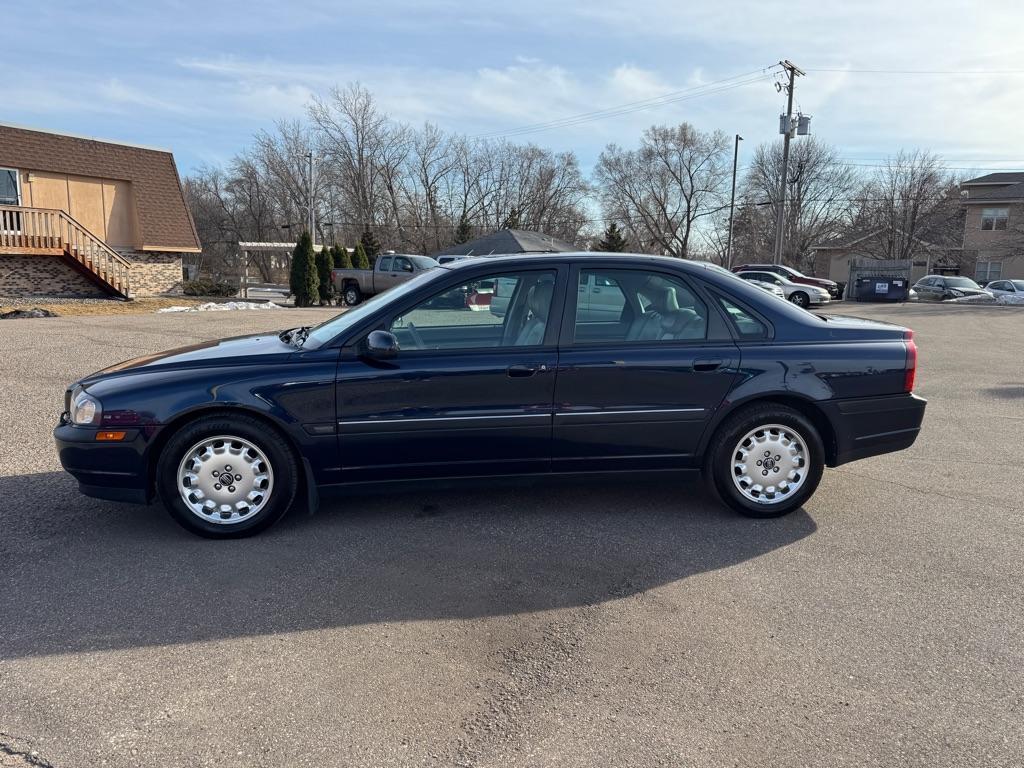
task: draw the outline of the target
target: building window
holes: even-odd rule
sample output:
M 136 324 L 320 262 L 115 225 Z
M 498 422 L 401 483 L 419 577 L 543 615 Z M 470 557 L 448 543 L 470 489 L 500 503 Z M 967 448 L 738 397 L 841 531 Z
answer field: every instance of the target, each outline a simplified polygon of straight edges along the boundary
M 1001 278 L 1001 261 L 978 261 L 976 265 L 975 276 L 975 280 L 979 282 L 985 282 Z
M 984 208 L 982 211 L 982 217 L 981 230 L 1007 230 L 1009 208 Z
M 17 170 L 8 168 L 0 168 L 0 205 L 8 205 L 17 206 L 20 204 L 19 193 L 19 175 Z

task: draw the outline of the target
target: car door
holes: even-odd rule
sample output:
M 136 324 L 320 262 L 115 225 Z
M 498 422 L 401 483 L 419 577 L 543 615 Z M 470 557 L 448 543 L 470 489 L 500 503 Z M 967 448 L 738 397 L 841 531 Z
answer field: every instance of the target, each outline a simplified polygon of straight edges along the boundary
M 582 471 L 678 468 L 692 465 L 701 436 L 732 385 L 737 372 L 740 354 L 720 315 L 710 307 L 693 284 L 677 274 L 661 270 L 584 264 L 573 268 L 570 285 L 601 284 L 615 287 L 624 298 L 619 319 L 595 318 L 572 300 L 564 310 L 555 393 L 552 471 Z
M 395 359 L 377 362 L 359 355 L 359 341 L 343 352 L 338 381 L 339 444 L 343 477 L 349 480 L 391 480 L 453 476 L 547 472 L 550 466 L 552 410 L 558 356 L 557 343 L 567 269 L 557 267 L 464 273 L 453 276 L 429 296 L 412 300 L 377 326 L 394 334 L 401 347 Z M 464 300 L 481 285 L 500 283 L 511 292 L 506 310 L 500 316 L 488 311 L 473 311 Z

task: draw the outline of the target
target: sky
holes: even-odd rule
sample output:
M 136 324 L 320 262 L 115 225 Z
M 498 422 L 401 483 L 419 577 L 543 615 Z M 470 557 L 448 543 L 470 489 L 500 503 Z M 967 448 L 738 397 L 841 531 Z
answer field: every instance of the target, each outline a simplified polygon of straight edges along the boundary
M 869 167 L 901 149 L 930 149 L 957 173 L 1024 168 L 1024 4 L 1018 0 L 786 0 L 720 0 L 699 5 L 675 0 L 517 0 L 501 3 L 461 0 L 294 1 L 174 0 L 7 2 L 2 3 L 6 63 L 0 121 L 172 149 L 183 176 L 199 166 L 225 164 L 261 129 L 272 129 L 276 120 L 302 118 L 310 99 L 356 80 L 371 90 L 386 114 L 413 125 L 428 122 L 469 136 L 506 134 L 559 151 L 573 150 L 587 170 L 608 143 L 634 147 L 646 126 L 687 121 L 701 129 L 743 134 L 740 162 L 761 142 L 778 140 L 778 115 L 786 107 L 769 68 L 787 58 L 807 72 L 796 84 L 795 107 L 812 118 L 812 133 L 836 147 L 844 161 Z M 687 97 L 652 107 L 527 133 L 517 129 L 666 95 Z M 749 73 L 751 82 L 727 89 L 712 84 Z

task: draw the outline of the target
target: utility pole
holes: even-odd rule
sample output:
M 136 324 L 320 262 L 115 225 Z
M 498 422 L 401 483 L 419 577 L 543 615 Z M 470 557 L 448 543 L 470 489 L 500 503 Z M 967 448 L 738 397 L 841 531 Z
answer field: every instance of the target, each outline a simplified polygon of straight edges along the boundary
M 777 226 L 775 236 L 774 263 L 781 264 L 784 235 L 784 224 L 789 152 L 789 145 L 793 131 L 792 118 L 795 78 L 806 74 L 787 59 L 779 63 L 788 74 L 788 84 L 783 86 L 787 91 L 787 110 L 783 125 L 785 129 L 784 134 L 783 154 L 777 215 Z
M 736 183 L 738 152 L 739 142 L 743 140 L 742 135 L 736 134 L 734 146 L 734 158 L 732 174 L 732 188 L 731 193 L 727 243 L 726 264 L 727 268 L 731 269 L 732 265 L 732 248 L 733 226 Z
M 308 226 L 311 239 L 315 247 L 315 221 L 313 191 L 314 189 L 314 178 L 313 174 L 314 168 L 313 154 L 311 150 L 306 156 L 308 163 Z

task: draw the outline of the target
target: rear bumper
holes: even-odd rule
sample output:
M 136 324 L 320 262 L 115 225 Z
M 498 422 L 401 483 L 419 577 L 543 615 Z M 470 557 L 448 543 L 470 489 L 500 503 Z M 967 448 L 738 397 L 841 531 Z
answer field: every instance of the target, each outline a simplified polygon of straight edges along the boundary
M 927 401 L 913 394 L 887 396 L 833 401 L 821 404 L 833 427 L 836 438 L 836 454 L 829 466 L 836 466 L 867 457 L 897 451 L 910 447 L 917 439 L 923 419 Z
M 75 426 L 62 421 L 53 431 L 60 461 L 64 469 L 78 481 L 81 493 L 91 497 L 115 501 L 147 504 L 151 497 L 148 468 L 146 461 L 146 448 L 154 435 L 139 429 L 126 429 L 125 440 L 117 442 L 100 442 L 96 440 L 97 428 Z

